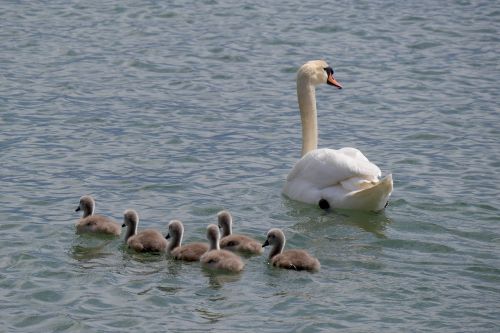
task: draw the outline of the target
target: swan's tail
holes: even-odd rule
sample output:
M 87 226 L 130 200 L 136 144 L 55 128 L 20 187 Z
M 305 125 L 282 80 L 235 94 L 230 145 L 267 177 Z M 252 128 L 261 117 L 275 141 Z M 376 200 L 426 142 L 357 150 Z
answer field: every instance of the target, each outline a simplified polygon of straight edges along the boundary
M 369 188 L 360 190 L 352 193 L 347 200 L 349 201 L 352 200 L 358 204 L 362 203 L 366 210 L 379 211 L 384 209 L 393 190 L 393 183 L 392 174 L 389 174 L 381 180 L 375 185 Z
M 346 195 L 341 202 L 336 203 L 334 206 L 338 208 L 371 211 L 379 211 L 384 209 L 393 190 L 393 183 L 392 174 L 385 177 L 374 185 L 370 187 L 351 192 Z M 324 199 L 321 199 L 319 203 L 321 208 L 326 209 L 330 207 L 331 203 Z

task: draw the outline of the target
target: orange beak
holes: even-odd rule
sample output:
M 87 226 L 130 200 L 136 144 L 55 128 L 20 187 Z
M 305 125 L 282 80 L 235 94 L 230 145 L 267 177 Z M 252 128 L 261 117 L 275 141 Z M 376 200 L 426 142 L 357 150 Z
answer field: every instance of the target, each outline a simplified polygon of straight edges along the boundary
M 327 83 L 328 84 L 337 87 L 338 89 L 342 89 L 342 87 L 340 83 L 336 81 L 333 75 L 334 74 L 328 74 Z

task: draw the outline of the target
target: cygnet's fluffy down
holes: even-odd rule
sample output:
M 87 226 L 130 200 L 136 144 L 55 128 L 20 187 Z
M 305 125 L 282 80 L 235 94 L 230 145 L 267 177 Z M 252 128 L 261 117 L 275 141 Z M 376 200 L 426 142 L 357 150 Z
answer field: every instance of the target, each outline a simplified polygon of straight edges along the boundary
M 304 250 L 295 249 L 283 251 L 286 241 L 284 233 L 280 229 L 274 228 L 267 233 L 267 238 L 262 247 L 270 245 L 272 246 L 269 256 L 270 263 L 276 267 L 297 270 L 305 270 L 313 272 L 319 271 L 320 267 L 320 263 L 318 259 L 312 256 Z
M 209 241 L 210 245 L 210 250 L 201 256 L 200 261 L 203 267 L 215 270 L 221 270 L 229 272 L 239 272 L 243 270 L 244 264 L 241 258 L 235 254 L 229 251 L 220 249 L 219 244 L 220 236 L 218 226 L 210 224 L 207 229 L 207 237 Z
M 207 243 L 198 242 L 182 245 L 182 241 L 183 237 L 184 229 L 182 222 L 178 220 L 172 220 L 169 224 L 168 228 L 169 232 L 165 238 L 169 240 L 167 251 L 172 257 L 179 260 L 190 261 L 199 261 L 201 256 L 208 251 L 209 247 Z
M 222 228 L 222 237 L 220 241 L 220 248 L 232 251 L 240 252 L 245 254 L 258 255 L 263 253 L 263 249 L 260 243 L 254 239 L 243 235 L 236 234 L 232 234 L 232 217 L 229 212 L 224 210 L 218 213 L 218 225 L 221 230 Z
M 129 247 L 138 252 L 162 252 L 166 250 L 167 246 L 167 242 L 163 235 L 159 231 L 152 229 L 147 229 L 137 232 L 137 227 L 139 223 L 139 218 L 137 213 L 135 210 L 129 209 L 124 212 L 124 222 L 122 227 L 127 227 L 127 233 L 126 231 L 125 241 Z
M 120 236 L 121 230 L 120 225 L 113 219 L 105 216 L 99 215 L 94 214 L 95 206 L 95 202 L 93 198 L 89 195 L 85 195 L 80 198 L 79 204 L 75 211 L 83 211 L 83 216 L 77 221 L 76 225 L 76 229 L 77 233 L 96 233 L 107 234 L 116 236 Z

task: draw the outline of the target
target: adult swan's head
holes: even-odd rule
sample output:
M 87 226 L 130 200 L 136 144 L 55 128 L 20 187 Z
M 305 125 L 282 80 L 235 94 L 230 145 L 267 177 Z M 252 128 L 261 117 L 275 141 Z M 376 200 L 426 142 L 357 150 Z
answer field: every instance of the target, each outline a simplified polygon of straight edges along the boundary
M 339 149 L 318 149 L 318 131 L 315 92 L 316 86 L 325 83 L 341 90 L 342 86 L 335 80 L 333 70 L 323 59 L 306 62 L 297 72 L 297 93 L 302 125 L 302 157 L 295 165 L 288 176 L 283 192 L 292 199 L 307 203 L 318 204 L 324 208 L 328 207 L 377 211 L 384 208 L 393 189 L 392 176 L 389 175 L 380 180 L 381 173 L 380 169 L 366 158 L 358 149 L 347 147 Z
M 334 77 L 334 72 L 332 68 L 325 61 L 321 60 L 314 60 L 308 62 L 301 66 L 297 74 L 297 84 L 302 83 L 308 83 L 314 86 L 325 83 L 337 87 L 338 89 L 342 89 L 342 86 L 338 83 Z

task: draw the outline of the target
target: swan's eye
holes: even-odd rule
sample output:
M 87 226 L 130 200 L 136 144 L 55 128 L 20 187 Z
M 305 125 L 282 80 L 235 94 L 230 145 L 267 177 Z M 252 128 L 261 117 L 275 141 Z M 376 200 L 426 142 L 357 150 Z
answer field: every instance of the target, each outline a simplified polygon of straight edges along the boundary
M 333 69 L 331 67 L 328 67 L 324 68 L 324 69 L 329 76 L 330 74 L 333 75 L 334 73 Z

